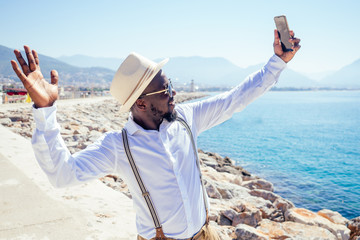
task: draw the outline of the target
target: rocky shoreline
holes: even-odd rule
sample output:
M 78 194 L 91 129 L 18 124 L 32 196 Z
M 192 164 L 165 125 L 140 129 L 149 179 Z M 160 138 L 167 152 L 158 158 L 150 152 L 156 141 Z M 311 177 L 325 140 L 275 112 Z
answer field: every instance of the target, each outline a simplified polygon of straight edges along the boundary
M 343 239 L 360 240 L 360 217 L 349 220 L 343 217 L 339 213 L 325 209 L 315 213 L 306 209 L 298 208 L 291 202 L 274 193 L 273 184 L 250 173 L 239 166 L 235 166 L 233 161 L 227 157 L 222 157 L 215 153 L 199 151 L 199 156 L 201 160 L 201 168 L 204 178 L 206 190 L 210 198 L 211 207 L 210 216 L 211 223 L 221 235 L 221 239 Z M 58 101 L 58 110 L 57 117 L 62 129 L 61 133 L 69 150 L 73 153 L 85 148 L 101 136 L 104 132 L 122 129 L 127 119 L 128 113 L 118 113 L 119 104 L 111 98 L 100 98 L 96 99 L 78 99 Z M 0 123 L 18 134 L 30 139 L 35 128 L 30 104 L 9 104 L 0 106 Z M 119 176 L 109 175 L 100 179 L 105 184 L 131 198 L 131 194 L 128 190 L 126 184 Z M 177 103 L 205 96 L 197 93 L 187 94 L 179 93 L 175 96 Z

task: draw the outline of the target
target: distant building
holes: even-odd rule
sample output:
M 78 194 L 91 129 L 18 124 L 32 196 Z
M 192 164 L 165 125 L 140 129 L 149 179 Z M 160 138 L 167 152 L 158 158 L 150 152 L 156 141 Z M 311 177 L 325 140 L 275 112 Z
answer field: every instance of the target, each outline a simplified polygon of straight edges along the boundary
M 190 86 L 190 92 L 195 92 L 195 88 L 194 81 L 192 78 Z
M 27 90 L 23 88 L 12 88 L 3 86 L 3 96 L 4 100 L 3 103 L 10 103 L 25 102 L 27 93 Z

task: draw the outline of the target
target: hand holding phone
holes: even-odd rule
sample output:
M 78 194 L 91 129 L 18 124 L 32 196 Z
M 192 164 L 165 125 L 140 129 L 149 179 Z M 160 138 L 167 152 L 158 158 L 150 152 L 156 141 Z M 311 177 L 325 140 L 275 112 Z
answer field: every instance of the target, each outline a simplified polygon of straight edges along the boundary
M 282 16 L 278 16 L 274 17 L 274 19 L 279 36 L 281 43 L 282 48 L 284 52 L 293 51 L 292 46 L 293 48 L 293 44 L 288 40 L 291 38 L 289 29 L 286 17 L 285 15 L 280 15 Z

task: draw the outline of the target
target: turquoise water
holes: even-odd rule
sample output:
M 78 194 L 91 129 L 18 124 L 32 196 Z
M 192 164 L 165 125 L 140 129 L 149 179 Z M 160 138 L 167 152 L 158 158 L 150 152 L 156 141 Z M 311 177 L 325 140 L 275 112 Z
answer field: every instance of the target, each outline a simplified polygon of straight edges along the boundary
M 360 91 L 313 91 L 311 92 L 269 92 L 251 104 L 243 111 L 234 115 L 232 119 L 201 134 L 198 139 L 198 147 L 206 151 L 218 152 L 221 156 L 228 156 L 249 171 L 272 182 L 275 187 L 275 192 L 290 200 L 298 207 L 303 207 L 315 211 L 325 208 L 340 212 L 345 217 L 350 219 L 360 215 Z

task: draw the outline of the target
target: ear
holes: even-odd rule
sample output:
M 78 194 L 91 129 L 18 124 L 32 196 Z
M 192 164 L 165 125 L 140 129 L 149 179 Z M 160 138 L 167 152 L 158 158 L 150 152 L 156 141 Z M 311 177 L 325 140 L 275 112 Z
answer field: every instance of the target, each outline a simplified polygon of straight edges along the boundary
M 147 102 L 143 99 L 137 99 L 134 105 L 135 105 L 136 108 L 141 111 L 145 111 L 147 106 Z

